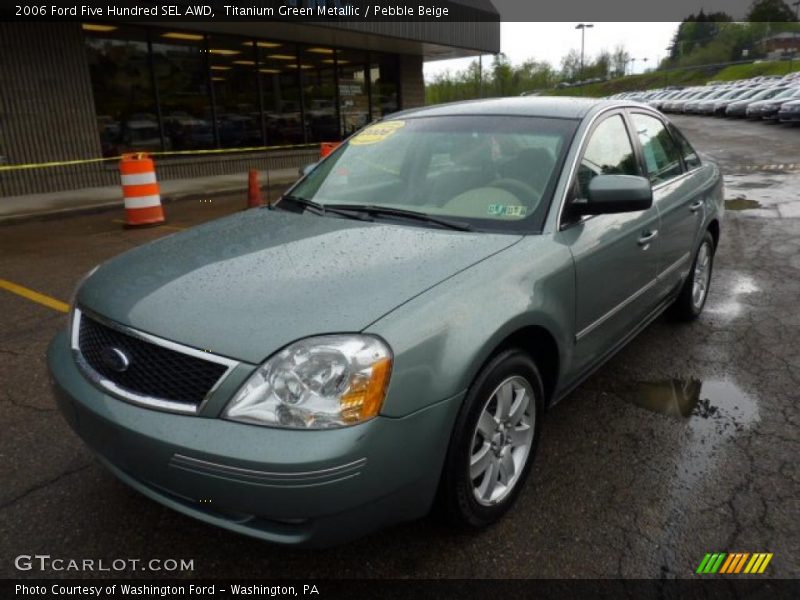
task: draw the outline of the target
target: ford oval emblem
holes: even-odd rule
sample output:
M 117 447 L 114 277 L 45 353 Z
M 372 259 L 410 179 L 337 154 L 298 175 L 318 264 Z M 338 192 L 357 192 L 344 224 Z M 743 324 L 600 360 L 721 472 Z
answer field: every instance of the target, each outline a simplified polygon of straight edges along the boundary
M 109 346 L 103 349 L 101 353 L 101 358 L 102 362 L 107 368 L 120 373 L 126 371 L 130 365 L 130 360 L 127 354 L 122 350 L 116 347 Z

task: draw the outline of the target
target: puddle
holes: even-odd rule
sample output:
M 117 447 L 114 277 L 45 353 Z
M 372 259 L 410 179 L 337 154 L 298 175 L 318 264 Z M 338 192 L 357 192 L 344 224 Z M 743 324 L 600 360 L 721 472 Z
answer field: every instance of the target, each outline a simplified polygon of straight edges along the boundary
M 771 179 L 764 179 L 757 181 L 744 181 L 740 182 L 737 186 L 741 189 L 761 189 L 773 187 L 781 184 L 781 180 Z
M 731 199 L 725 200 L 725 208 L 728 210 L 738 211 L 743 210 L 757 209 L 762 207 L 761 203 L 757 201 L 745 198 L 735 198 Z
M 743 429 L 759 419 L 756 402 L 730 381 L 722 380 L 669 379 L 652 382 L 633 382 L 620 394 L 624 400 L 651 411 L 682 419 L 688 420 L 691 429 L 701 436 L 712 434 L 725 437 Z
M 755 280 L 748 274 L 734 271 L 720 270 L 716 281 L 717 291 L 709 295 L 709 299 L 706 309 L 709 314 L 723 319 L 727 321 L 737 318 L 743 314 L 748 303 L 752 305 L 757 299 L 747 299 L 748 296 L 761 291 Z

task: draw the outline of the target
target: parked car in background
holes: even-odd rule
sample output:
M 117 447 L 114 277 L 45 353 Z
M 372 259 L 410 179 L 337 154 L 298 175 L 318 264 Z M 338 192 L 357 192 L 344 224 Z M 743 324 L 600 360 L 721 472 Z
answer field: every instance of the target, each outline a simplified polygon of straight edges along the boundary
M 796 100 L 791 100 L 782 104 L 777 116 L 779 121 L 783 123 L 794 124 L 800 123 L 800 99 Z
M 739 87 L 728 90 L 714 99 L 704 101 L 701 105 L 699 113 L 706 115 L 723 115 L 728 104 L 736 99 L 748 94 L 750 90 L 743 87 Z
M 775 120 L 782 104 L 787 101 L 795 98 L 800 95 L 800 86 L 792 86 L 784 89 L 771 97 L 754 102 L 748 105 L 746 111 L 747 118 L 752 119 L 758 119 Z
M 733 117 L 747 117 L 747 110 L 750 105 L 761 100 L 768 100 L 786 89 L 786 87 L 774 86 L 768 88 L 746 100 L 731 103 L 726 110 L 726 116 Z
M 741 102 L 753 98 L 754 96 L 767 88 L 756 86 L 741 86 L 740 88 L 726 96 L 719 99 L 714 103 L 713 112 L 714 116 L 726 116 L 727 110 L 729 106 L 736 102 Z
M 48 362 L 64 417 L 109 470 L 128 485 L 167 507 L 217 526 L 281 544 L 328 545 L 426 514 L 436 502 L 452 524 L 476 530 L 499 520 L 515 502 L 531 470 L 546 408 L 561 399 L 667 308 L 685 321 L 699 317 L 707 299 L 723 210 L 723 181 L 717 164 L 698 155 L 680 131 L 655 110 L 635 102 L 545 97 L 519 97 L 442 105 L 396 113 L 352 136 L 289 189 L 275 205 L 241 212 L 140 246 L 96 268 L 78 287 L 67 330 L 58 334 L 48 350 Z
M 729 87 L 719 87 L 709 94 L 706 95 L 700 99 L 692 102 L 687 106 L 685 108 L 685 112 L 689 114 L 703 114 L 706 107 L 713 110 L 713 104 L 715 100 L 722 97 L 733 90 Z

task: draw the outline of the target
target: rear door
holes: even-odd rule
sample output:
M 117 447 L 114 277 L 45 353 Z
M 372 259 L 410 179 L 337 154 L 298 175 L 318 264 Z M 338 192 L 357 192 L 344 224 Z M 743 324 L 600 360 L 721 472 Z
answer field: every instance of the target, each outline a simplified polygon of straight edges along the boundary
M 614 111 L 597 122 L 587 137 L 581 154 L 565 209 L 565 217 L 557 238 L 571 249 L 575 266 L 576 288 L 575 342 L 574 365 L 576 374 L 590 367 L 619 342 L 650 312 L 656 303 L 655 282 L 658 266 L 658 242 L 659 216 L 655 205 L 644 211 L 588 216 L 570 221 L 569 202 L 584 198 L 589 181 L 598 174 L 644 175 L 623 112 Z
M 681 150 L 666 123 L 660 118 L 651 113 L 631 111 L 630 117 L 641 151 L 644 169 L 650 179 L 653 189 L 653 201 L 659 213 L 661 224 L 659 235 L 661 239 L 657 251 L 659 258 L 658 272 L 659 276 L 658 289 L 662 297 L 677 288 L 690 267 L 695 239 L 703 217 L 703 198 L 697 181 L 692 176 L 691 169 L 685 168 Z M 694 154 L 694 166 L 699 167 L 699 161 Z

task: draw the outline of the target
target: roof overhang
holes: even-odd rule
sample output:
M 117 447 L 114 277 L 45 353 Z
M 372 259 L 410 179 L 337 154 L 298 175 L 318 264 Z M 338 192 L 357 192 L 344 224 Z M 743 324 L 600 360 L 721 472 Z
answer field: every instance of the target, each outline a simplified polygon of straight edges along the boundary
M 212 34 L 227 34 L 282 41 L 328 45 L 347 48 L 405 54 L 420 55 L 426 60 L 437 60 L 499 53 L 500 47 L 500 25 L 499 20 L 460 22 L 420 21 L 337 21 L 322 23 L 302 24 L 280 20 L 227 21 L 197 22 L 151 22 L 147 24 L 163 28 L 196 31 Z M 459 0 L 465 5 L 471 6 L 476 3 L 490 7 L 493 14 L 498 15 L 488 0 Z

